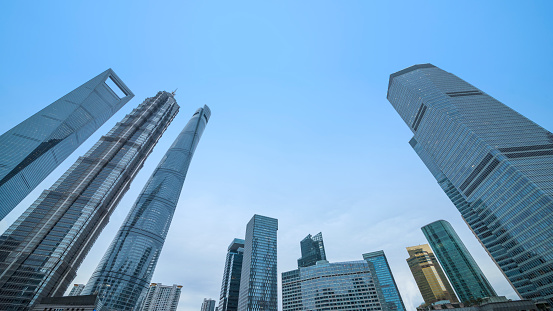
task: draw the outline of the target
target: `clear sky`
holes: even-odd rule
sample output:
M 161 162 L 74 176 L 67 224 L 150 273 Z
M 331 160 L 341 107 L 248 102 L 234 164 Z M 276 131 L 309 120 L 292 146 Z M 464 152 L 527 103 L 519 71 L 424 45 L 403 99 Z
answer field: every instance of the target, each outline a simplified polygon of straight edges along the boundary
M 551 1 L 368 1 L 303 1 L 4 1 L 1 5 L 0 40 L 0 134 L 109 67 L 113 69 L 137 96 L 103 126 L 0 223 L 2 233 L 40 194 L 132 108 L 158 91 L 178 89 L 176 98 L 182 109 L 153 152 L 79 270 L 74 283 L 86 283 L 153 169 L 196 109 L 207 103 L 213 112 L 194 157 L 171 228 L 152 281 L 184 285 L 178 311 L 198 311 L 205 296 L 218 300 L 227 246 L 236 237 L 244 238 L 246 224 L 254 213 L 279 218 L 278 274 L 296 268 L 296 260 L 300 255 L 299 240 L 322 230 L 329 261 L 362 260 L 362 253 L 384 249 L 408 310 L 412 310 L 423 301 L 406 263 L 406 247 L 426 243 L 420 227 L 441 218 L 450 221 L 498 293 L 514 299 L 516 295 L 408 143 L 412 134 L 386 99 L 389 74 L 418 63 L 431 63 L 460 77 L 553 132 L 553 22 Z

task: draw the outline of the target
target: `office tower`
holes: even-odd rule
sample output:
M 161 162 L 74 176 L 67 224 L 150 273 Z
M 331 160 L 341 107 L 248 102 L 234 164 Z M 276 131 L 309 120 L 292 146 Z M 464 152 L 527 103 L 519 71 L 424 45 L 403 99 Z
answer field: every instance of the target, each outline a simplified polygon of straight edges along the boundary
M 277 240 L 278 220 L 260 215 L 254 215 L 247 225 L 240 286 L 238 311 L 277 311 Z
M 204 300 L 201 306 L 201 311 L 214 311 L 215 309 L 215 300 L 211 299 L 204 298 Z
M 61 296 L 75 276 L 78 268 L 98 236 L 109 220 L 109 217 L 159 139 L 178 111 L 178 107 L 171 93 L 160 92 L 154 97 L 148 98 L 121 121 L 115 125 L 109 133 L 101 138 L 84 156 L 79 158 L 67 172 L 49 189 L 43 192 L 40 196 L 6 231 L 0 238 L 0 310 L 27 310 L 46 296 Z
M 85 285 L 83 284 L 74 284 L 74 285 L 69 294 L 67 295 L 70 296 L 79 296 L 84 288 Z
M 382 291 L 383 295 L 381 304 L 387 306 L 388 310 L 393 311 L 404 311 L 406 310 L 402 299 L 392 273 L 386 257 L 383 250 L 373 252 L 364 254 L 363 255 L 363 259 L 370 263 L 368 265 L 372 265 L 375 271 L 375 276 Z
M 411 66 L 391 75 L 388 91 L 388 99 L 415 135 L 410 143 L 459 211 L 466 222 L 521 297 L 528 299 L 543 299 L 553 304 L 553 209 L 553 138 L 553 134 L 461 79 L 430 64 Z
M 0 199 L 0 221 L 11 211 L 98 128 L 131 99 L 134 95 L 117 76 L 113 70 L 109 69 L 67 94 L 9 130 L 0 136 Z M 122 93 L 120 98 L 116 91 Z M 105 83 L 110 83 L 112 87 Z
M 454 230 L 450 223 L 444 220 L 440 220 L 422 227 L 422 230 L 456 293 L 459 299 L 463 302 L 474 300 L 481 298 L 497 296 L 487 279 Z
M 192 157 L 209 119 L 211 113 L 208 107 L 204 106 L 196 111 L 167 152 L 153 173 L 132 207 L 113 241 L 83 290 L 83 294 L 98 294 L 106 308 L 117 310 L 132 310 L 140 305 L 152 277 L 172 219 Z
M 326 260 L 326 255 L 322 235 L 322 231 L 314 236 L 309 235 L 303 239 L 300 243 L 302 257 L 298 259 L 298 267 L 305 267 L 313 265 L 320 260 Z
M 423 298 L 426 304 L 431 304 L 438 301 L 447 300 L 451 302 L 458 302 L 457 298 L 451 286 L 438 263 L 428 244 L 424 244 L 417 246 L 407 247 L 407 250 L 410 257 L 407 260 L 407 262 Z
M 379 299 L 382 295 L 376 285 L 368 261 L 358 261 L 331 263 L 320 261 L 313 265 L 282 273 L 282 283 L 283 311 L 324 310 L 342 310 L 347 311 L 368 310 L 388 310 Z
M 160 283 L 151 283 L 145 297 L 144 301 L 140 310 L 143 311 L 175 311 L 177 308 L 179 300 L 181 293 L 182 286 L 180 285 L 165 286 Z
M 218 311 L 236 311 L 238 308 L 238 302 L 240 286 L 241 274 L 244 251 L 245 240 L 235 238 L 229 246 L 226 258 L 219 304 Z

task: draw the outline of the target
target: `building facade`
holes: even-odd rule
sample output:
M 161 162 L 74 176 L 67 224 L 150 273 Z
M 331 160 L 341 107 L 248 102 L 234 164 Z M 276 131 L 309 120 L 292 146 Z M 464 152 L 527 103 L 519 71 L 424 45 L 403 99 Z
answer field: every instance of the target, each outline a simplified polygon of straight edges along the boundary
M 201 306 L 201 311 L 214 311 L 215 309 L 215 304 L 216 304 L 215 300 L 209 298 L 204 298 L 204 300 Z
M 102 304 L 96 295 L 89 295 L 85 296 L 75 296 L 53 297 L 45 297 L 30 310 L 35 311 L 43 311 L 47 310 L 52 311 L 70 311 L 109 311 L 102 308 Z
M 386 257 L 384 251 L 380 250 L 374 252 L 363 254 L 363 259 L 373 266 L 375 272 L 375 276 L 382 291 L 382 299 L 381 304 L 386 306 L 387 309 L 391 311 L 404 311 L 406 310 L 397 286 Z
M 0 199 L 0 221 L 33 190 L 60 164 L 106 121 L 133 97 L 134 95 L 117 76 L 113 70 L 109 69 L 54 102 L 0 136 Z M 121 90 L 124 96 L 120 97 L 106 82 L 113 82 L 112 86 Z
M 452 302 L 459 302 L 453 290 L 444 273 L 431 250 L 429 245 L 426 244 L 417 246 L 406 247 L 410 257 L 406 260 L 408 264 L 426 305 L 445 300 Z
M 497 295 L 485 276 L 449 222 L 444 220 L 440 220 L 422 227 L 422 230 L 456 293 L 461 302 L 473 301 L 479 298 L 493 297 Z
M 278 220 L 276 219 L 259 215 L 254 215 L 246 227 L 246 235 L 240 285 L 238 311 L 278 311 L 277 301 L 278 297 L 277 288 L 277 240 Z
M 228 249 L 226 258 L 224 271 L 220 297 L 218 308 L 218 311 L 237 311 L 240 287 L 241 274 L 244 251 L 245 241 L 242 239 L 235 238 L 229 246 Z
M 282 283 L 283 311 L 328 311 L 332 310 L 357 311 L 368 311 L 387 310 L 381 304 L 382 293 L 378 289 L 374 281 L 374 276 L 367 261 L 359 261 L 332 263 L 325 261 L 320 261 L 313 265 L 282 273 Z
M 553 177 L 553 134 L 518 113 L 477 88 L 454 75 L 429 64 L 411 66 L 391 75 L 387 98 L 415 135 L 409 142 L 459 211 L 464 219 L 519 295 L 526 299 L 544 299 L 553 304 Z
M 300 245 L 302 257 L 298 259 L 298 267 L 305 267 L 313 265 L 318 261 L 322 260 L 326 260 L 326 255 L 323 241 L 322 232 L 320 232 L 314 236 L 309 235 L 300 242 Z
M 211 113 L 208 107 L 204 106 L 196 111 L 167 152 L 153 173 L 141 192 L 110 246 L 85 287 L 83 294 L 98 294 L 106 308 L 118 310 L 132 310 L 140 304 L 147 290 L 153 274 L 175 211 L 192 157 L 209 119 Z M 170 93 L 166 100 L 174 102 L 174 97 Z
M 74 284 L 74 285 L 69 294 L 67 295 L 70 296 L 77 296 L 81 295 L 83 288 L 84 290 L 85 284 Z
M 160 283 L 152 283 L 149 287 L 142 305 L 140 309 L 142 311 L 176 311 L 181 293 L 182 286 L 180 285 L 165 286 Z
M 84 156 L 79 158 L 51 188 L 43 192 L 40 196 L 0 237 L 0 310 L 27 310 L 46 296 L 62 296 L 76 275 L 76 271 L 98 236 L 109 220 L 110 216 L 159 139 L 176 114 L 179 108 L 170 93 L 160 92 L 154 97 L 147 99 L 117 124 L 90 149 Z

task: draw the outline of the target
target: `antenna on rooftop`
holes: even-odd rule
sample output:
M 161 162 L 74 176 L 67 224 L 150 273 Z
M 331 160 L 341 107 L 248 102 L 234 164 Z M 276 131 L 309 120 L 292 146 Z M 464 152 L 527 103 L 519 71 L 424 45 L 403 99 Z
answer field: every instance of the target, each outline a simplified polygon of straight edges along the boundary
M 178 89 L 177 87 L 171 94 L 174 96 L 176 92 Z

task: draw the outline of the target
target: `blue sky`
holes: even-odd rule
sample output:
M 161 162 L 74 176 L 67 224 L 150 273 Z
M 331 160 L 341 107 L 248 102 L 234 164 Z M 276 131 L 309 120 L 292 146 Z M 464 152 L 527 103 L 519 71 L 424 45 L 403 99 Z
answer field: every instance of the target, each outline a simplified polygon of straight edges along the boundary
M 515 298 L 512 290 L 408 143 L 412 134 L 385 98 L 389 74 L 417 63 L 431 63 L 468 81 L 547 129 L 553 130 L 552 106 L 553 36 L 552 2 L 548 1 L 415 1 L 134 1 L 40 2 L 3 2 L 0 23 L 0 101 L 2 109 L 0 132 L 5 131 L 107 68 L 112 68 L 137 96 L 90 138 L 0 224 L 1 233 L 91 145 L 142 100 L 161 90 L 178 90 L 176 97 L 182 109 L 155 149 L 78 272 L 75 282 L 85 284 L 153 169 L 197 107 L 208 104 L 213 113 L 192 162 L 177 211 L 152 282 L 184 284 L 179 310 L 198 310 L 204 297 L 218 298 L 226 248 L 234 237 L 243 237 L 246 223 L 254 213 L 279 218 L 279 273 L 294 269 L 299 255 L 299 241 L 309 233 L 323 232 L 329 261 L 360 260 L 362 253 L 384 248 L 409 311 L 423 301 L 405 262 L 405 247 L 427 243 L 419 227 L 438 219 L 446 219 L 453 225 L 499 294 Z

